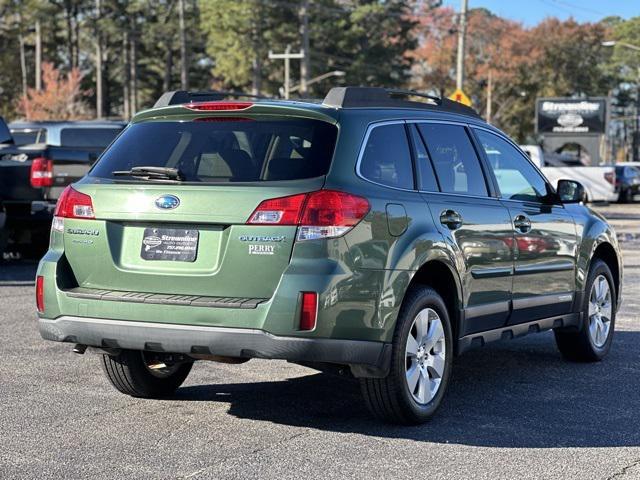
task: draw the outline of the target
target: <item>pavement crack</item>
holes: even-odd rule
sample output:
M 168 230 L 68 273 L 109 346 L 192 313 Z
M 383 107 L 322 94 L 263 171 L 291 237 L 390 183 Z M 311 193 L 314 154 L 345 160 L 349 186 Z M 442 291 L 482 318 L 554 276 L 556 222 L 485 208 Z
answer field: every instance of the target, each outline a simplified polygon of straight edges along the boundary
M 630 464 L 623 467 L 620 471 L 615 473 L 612 475 L 607 477 L 605 480 L 611 480 L 619 478 L 624 478 L 629 470 L 637 466 L 640 466 L 640 459 L 637 459 Z
M 250 451 L 237 456 L 226 458 L 219 462 L 214 463 L 183 476 L 178 476 L 177 480 L 184 480 L 192 478 L 204 473 L 209 470 L 223 464 L 232 459 L 237 459 L 258 454 L 259 453 L 282 445 L 307 434 L 309 432 L 301 432 L 289 436 L 274 444 L 270 444 Z

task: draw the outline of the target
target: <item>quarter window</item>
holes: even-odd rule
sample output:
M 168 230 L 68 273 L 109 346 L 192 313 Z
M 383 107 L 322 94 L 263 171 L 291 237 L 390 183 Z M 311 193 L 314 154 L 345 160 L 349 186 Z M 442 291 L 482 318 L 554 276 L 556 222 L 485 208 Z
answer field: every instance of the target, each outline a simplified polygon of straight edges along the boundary
M 501 196 L 506 199 L 538 202 L 547 195 L 547 182 L 521 153 L 507 141 L 486 131 L 477 129 L 476 134 L 486 154 L 497 181 Z
M 372 129 L 367 141 L 360 165 L 360 172 L 365 178 L 377 183 L 397 188 L 414 189 L 412 162 L 405 128 L 403 124 L 379 125 Z
M 417 125 L 424 140 L 435 170 L 440 188 L 442 192 L 480 196 L 488 196 L 488 192 L 481 166 L 471 142 L 464 127 L 456 125 L 433 123 L 421 123 Z

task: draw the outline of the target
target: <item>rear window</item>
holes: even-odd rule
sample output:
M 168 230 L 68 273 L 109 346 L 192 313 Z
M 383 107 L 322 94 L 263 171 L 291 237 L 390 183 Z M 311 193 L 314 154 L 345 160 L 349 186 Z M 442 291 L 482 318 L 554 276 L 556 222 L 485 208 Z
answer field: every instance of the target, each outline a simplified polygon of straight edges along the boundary
M 66 147 L 85 147 L 106 148 L 113 140 L 122 129 L 116 128 L 66 128 L 61 130 L 61 146 Z
M 24 145 L 39 143 L 46 143 L 46 129 L 38 129 L 36 130 L 12 130 L 12 134 L 15 144 L 19 146 Z
M 337 127 L 324 122 L 305 119 L 235 119 L 211 118 L 206 121 L 177 122 L 173 121 L 156 121 L 131 125 L 103 155 L 89 175 L 114 179 L 113 171 L 129 170 L 134 167 L 146 166 L 178 168 L 187 182 L 249 182 L 305 179 L 324 175 L 328 172 L 337 136 Z M 127 177 L 116 177 L 120 180 L 132 180 Z

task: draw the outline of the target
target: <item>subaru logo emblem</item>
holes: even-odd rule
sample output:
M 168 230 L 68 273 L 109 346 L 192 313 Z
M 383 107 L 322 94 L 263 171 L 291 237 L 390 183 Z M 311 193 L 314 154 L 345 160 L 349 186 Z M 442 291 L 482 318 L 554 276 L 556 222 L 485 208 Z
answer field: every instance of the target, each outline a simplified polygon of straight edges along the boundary
M 174 195 L 164 195 L 155 200 L 155 204 L 158 208 L 163 209 L 173 209 L 177 208 L 180 204 L 179 198 Z

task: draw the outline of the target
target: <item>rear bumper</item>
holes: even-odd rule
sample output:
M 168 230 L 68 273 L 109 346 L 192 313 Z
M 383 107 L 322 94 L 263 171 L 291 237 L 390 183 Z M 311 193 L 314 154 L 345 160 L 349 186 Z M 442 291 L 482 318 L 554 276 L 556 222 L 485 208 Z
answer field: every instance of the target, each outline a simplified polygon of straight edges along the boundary
M 391 344 L 371 341 L 276 336 L 258 329 L 227 328 L 124 321 L 82 317 L 64 316 L 54 319 L 38 319 L 40 335 L 50 341 L 77 343 L 95 347 L 158 351 L 188 354 L 209 354 L 234 357 L 249 358 L 283 359 L 295 362 L 315 362 L 348 365 L 356 377 L 382 377 L 387 375 L 391 354 Z

